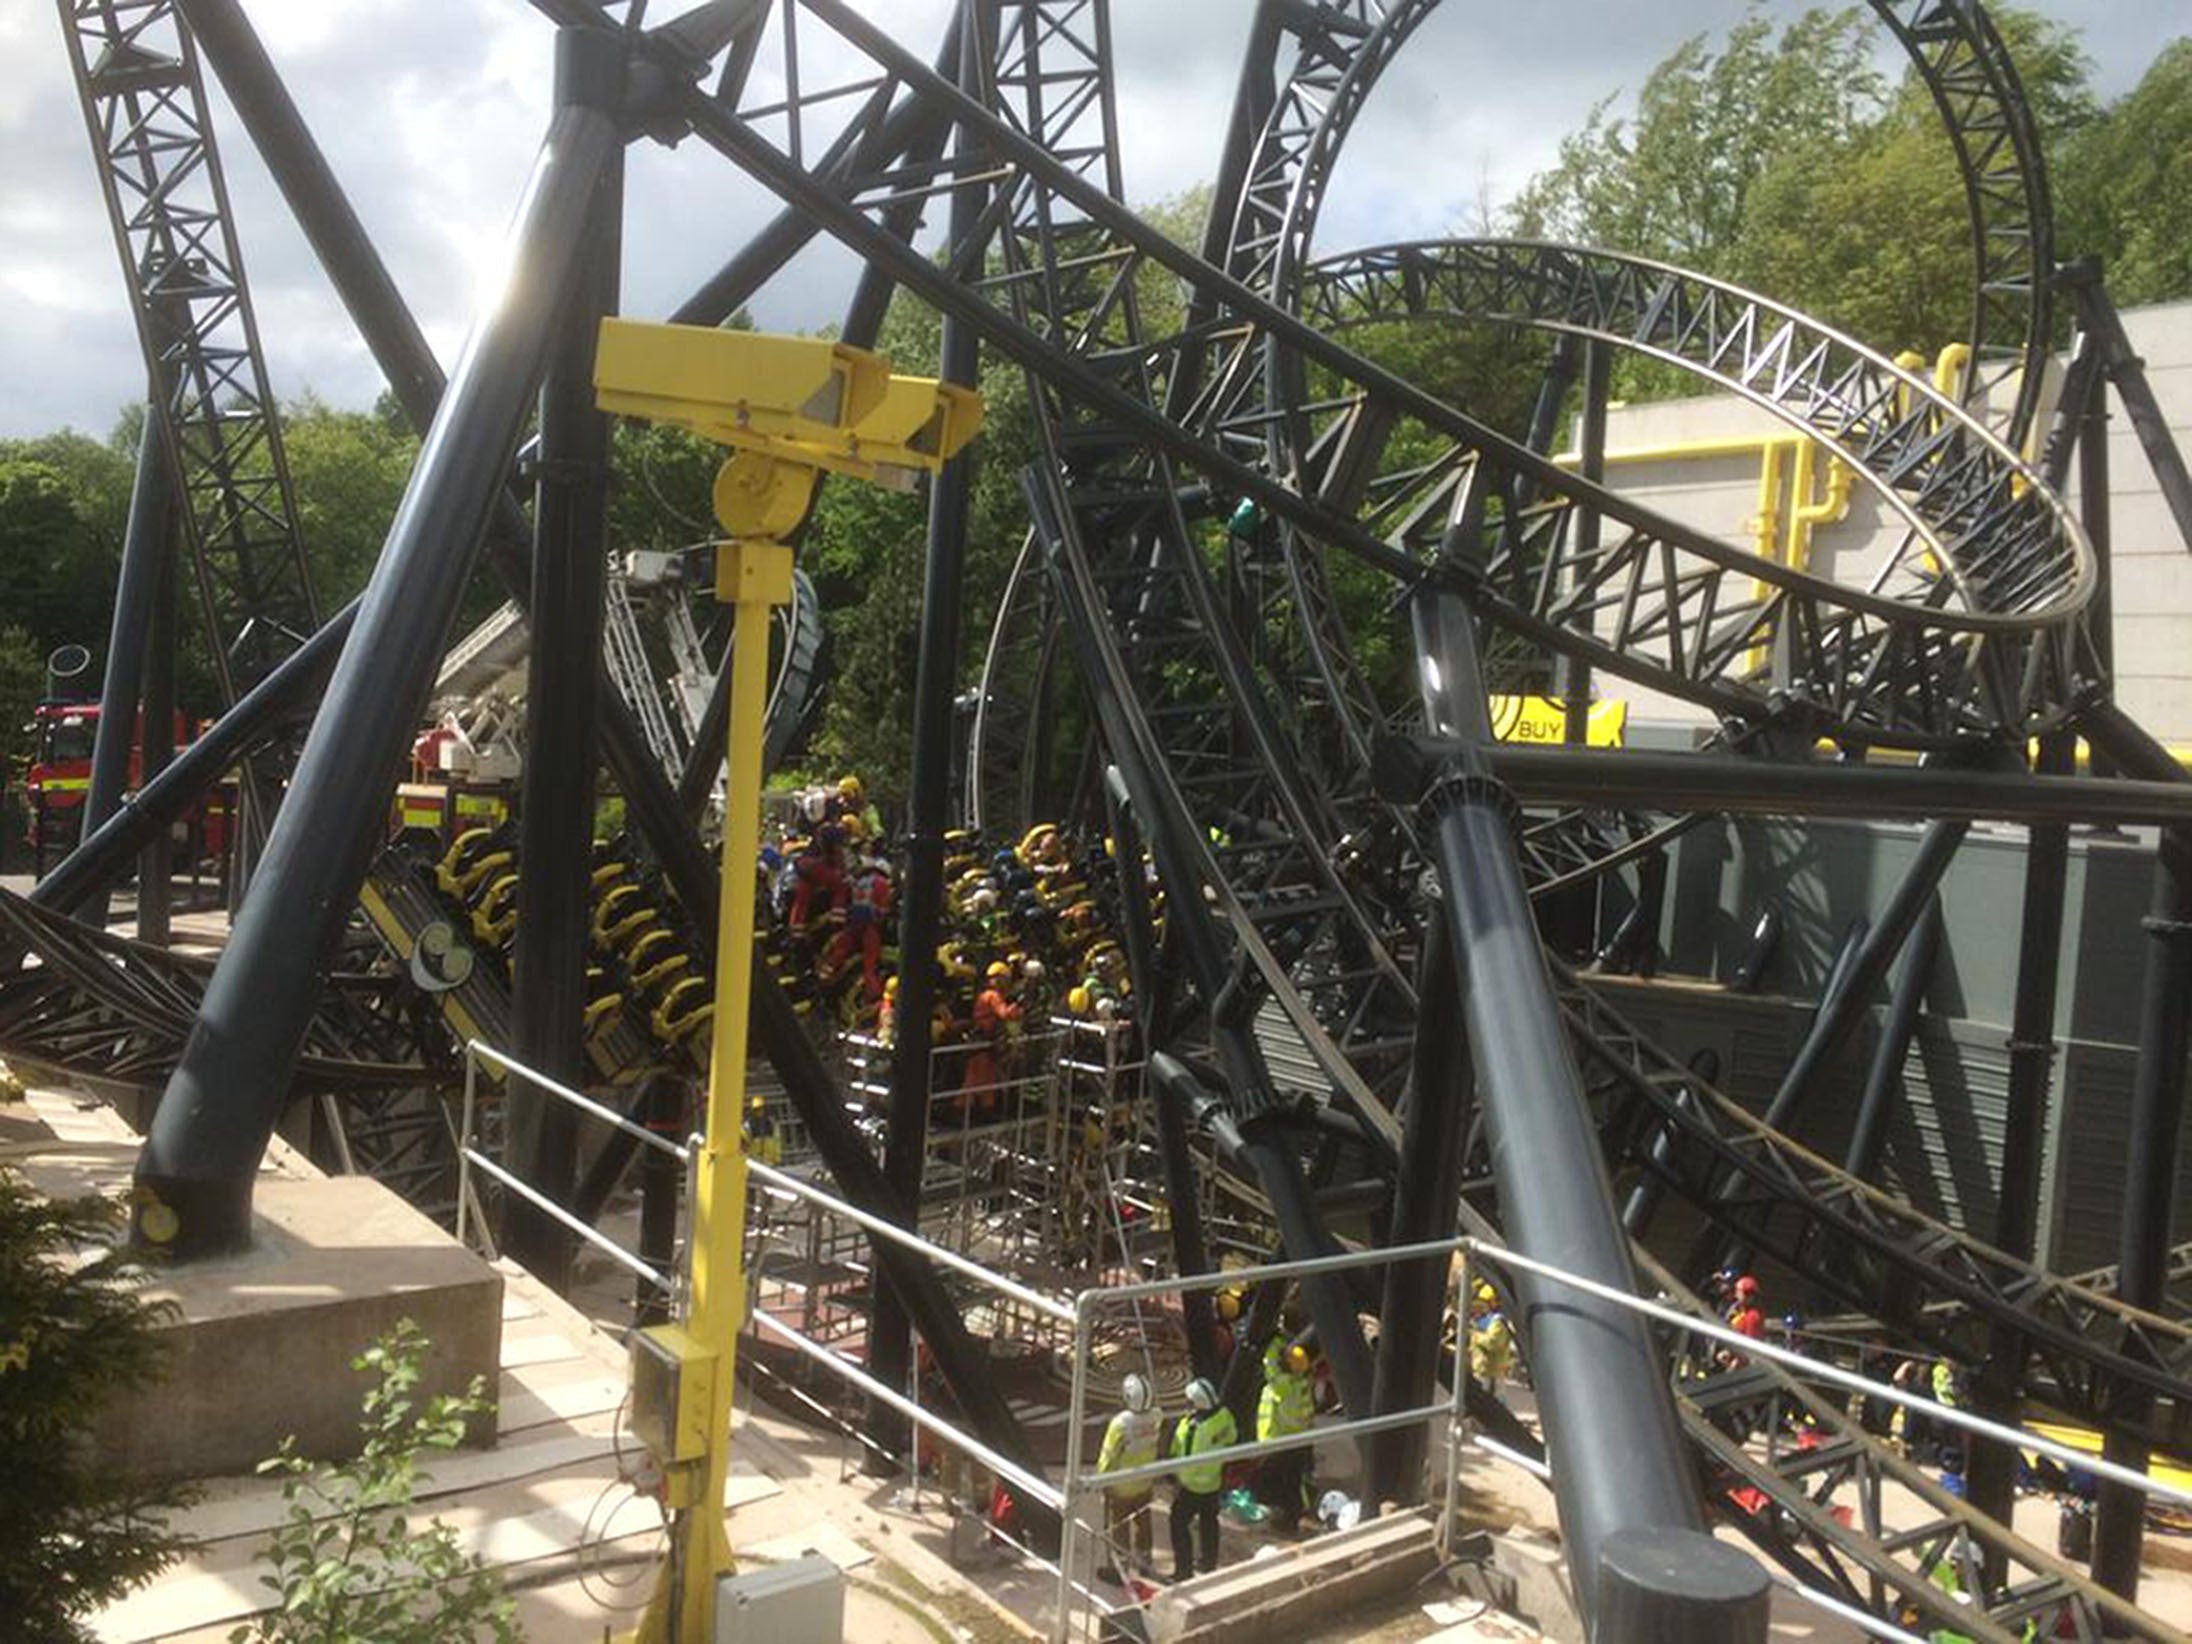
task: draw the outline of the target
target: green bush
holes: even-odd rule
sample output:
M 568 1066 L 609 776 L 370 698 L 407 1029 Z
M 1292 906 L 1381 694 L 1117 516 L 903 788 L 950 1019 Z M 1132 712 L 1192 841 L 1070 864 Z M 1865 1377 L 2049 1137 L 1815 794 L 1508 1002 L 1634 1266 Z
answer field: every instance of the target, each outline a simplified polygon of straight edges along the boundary
M 426 1475 L 418 1465 L 421 1451 L 450 1450 L 461 1442 L 468 1422 L 488 1409 L 479 1377 L 462 1397 L 438 1396 L 419 1404 L 416 1395 L 427 1339 L 412 1320 L 402 1320 L 352 1364 L 376 1378 L 363 1400 L 360 1456 L 342 1464 L 315 1463 L 296 1455 L 292 1438 L 259 1471 L 285 1475 L 286 1522 L 270 1538 L 264 1584 L 280 1595 L 280 1606 L 230 1633 L 231 1644 L 470 1644 L 483 1635 L 503 1644 L 523 1638 L 497 1573 L 477 1555 L 464 1553 L 452 1528 L 437 1518 L 415 1531 L 409 1517 L 415 1490 Z
M 185 1489 L 140 1487 L 120 1480 L 89 1451 L 85 1437 L 100 1410 L 116 1393 L 145 1385 L 158 1371 L 160 1309 L 141 1300 L 137 1270 L 118 1241 L 121 1219 L 118 1208 L 96 1198 L 55 1202 L 38 1197 L 13 1173 L 0 1168 L 0 1458 L 0 1626 L 12 1638 L 68 1641 L 92 1639 L 81 1618 L 155 1575 L 189 1545 L 163 1517 L 190 1497 Z

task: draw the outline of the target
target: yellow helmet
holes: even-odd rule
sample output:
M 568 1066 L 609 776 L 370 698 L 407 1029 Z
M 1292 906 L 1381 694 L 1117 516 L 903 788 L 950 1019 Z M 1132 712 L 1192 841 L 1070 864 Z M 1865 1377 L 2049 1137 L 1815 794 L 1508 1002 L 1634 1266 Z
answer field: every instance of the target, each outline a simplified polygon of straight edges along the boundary
M 856 805 L 862 802 L 864 794 L 863 786 L 858 776 L 848 775 L 841 779 L 837 786 L 840 797 L 847 802 Z
M 757 1115 L 767 1112 L 767 1101 L 764 1096 L 757 1094 L 749 1098 L 748 1109 L 750 1113 Z
M 1012 973 L 1010 967 L 1002 961 L 993 961 L 986 967 L 985 976 L 987 980 L 994 981 L 1008 980 Z
M 1310 1362 L 1307 1350 L 1298 1343 L 1287 1347 L 1283 1356 L 1285 1367 L 1290 1371 L 1297 1374 L 1307 1373 Z
M 1094 1000 L 1091 991 L 1085 986 L 1075 986 L 1067 995 L 1068 1008 L 1074 1015 L 1086 1015 L 1091 1012 Z

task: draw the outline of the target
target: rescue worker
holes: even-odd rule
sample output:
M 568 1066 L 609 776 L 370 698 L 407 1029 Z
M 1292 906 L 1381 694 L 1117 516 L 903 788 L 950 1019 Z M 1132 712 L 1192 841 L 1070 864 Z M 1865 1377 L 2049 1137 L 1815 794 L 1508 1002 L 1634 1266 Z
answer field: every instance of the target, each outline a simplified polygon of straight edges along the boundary
M 1299 1343 L 1284 1347 L 1275 1366 L 1267 1371 L 1257 1410 L 1256 1438 L 1260 1442 L 1307 1433 L 1313 1424 L 1314 1402 L 1309 1374 L 1310 1364 L 1307 1352 Z M 1259 1474 L 1259 1497 L 1270 1510 L 1275 1528 L 1286 1537 L 1295 1534 L 1308 1504 L 1308 1478 L 1313 1451 L 1306 1446 L 1262 1458 Z
M 1224 1478 L 1223 1463 L 1194 1459 L 1236 1444 L 1239 1432 L 1232 1412 L 1220 1403 L 1216 1387 L 1205 1377 L 1194 1378 L 1185 1389 L 1189 1410 L 1173 1427 L 1168 1458 L 1183 1463 L 1175 1472 L 1176 1486 L 1170 1517 L 1174 1581 L 1187 1580 L 1198 1572 L 1194 1543 L 1199 1525 L 1202 1553 L 1199 1571 L 1206 1573 L 1218 1567 L 1220 1530 L 1219 1516 Z
M 1468 1347 L 1471 1376 L 1496 1394 L 1512 1370 L 1515 1352 L 1515 1344 L 1512 1329 L 1503 1312 L 1494 1307 L 1471 1322 Z
M 760 1095 L 750 1097 L 744 1128 L 747 1157 L 772 1167 L 781 1164 L 783 1153 L 782 1140 L 769 1113 L 766 1098 Z
M 1130 1573 L 1153 1574 L 1152 1479 L 1143 1479 L 1105 1487 L 1106 1532 L 1110 1563 L 1103 1573 L 1106 1580 L 1123 1581 L 1122 1561 Z M 1159 1452 L 1161 1420 L 1145 1377 L 1129 1373 L 1122 1385 L 1122 1407 L 1108 1423 L 1096 1464 L 1100 1475 L 1155 1463 Z
M 1728 1317 L 1728 1324 L 1740 1334 L 1753 1339 L 1763 1339 L 1765 1332 L 1765 1319 L 1759 1299 L 1758 1280 L 1747 1274 L 1737 1279 L 1735 1286 L 1735 1305 Z
M 1005 1049 L 1023 1013 L 1011 996 L 1012 974 L 1010 966 L 998 960 L 987 965 L 984 989 L 976 996 L 971 1013 L 972 1038 L 976 1047 L 968 1059 L 966 1089 L 979 1119 L 995 1118 L 1001 1103 L 1001 1087 L 1007 1075 Z

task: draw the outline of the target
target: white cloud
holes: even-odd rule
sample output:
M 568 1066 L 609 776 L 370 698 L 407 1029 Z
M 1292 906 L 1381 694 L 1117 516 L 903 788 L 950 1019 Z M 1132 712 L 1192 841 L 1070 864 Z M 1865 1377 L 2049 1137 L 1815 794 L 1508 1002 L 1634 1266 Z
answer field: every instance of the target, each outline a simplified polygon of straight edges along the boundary
M 516 0 L 246 0 L 272 56 L 437 351 L 453 360 L 481 279 L 491 267 L 547 117 L 553 31 Z M 1740 16 L 1741 0 L 1666 0 L 1650 8 L 1609 0 L 1517 7 L 1449 0 L 1413 41 L 1366 111 L 1337 173 L 1320 240 L 1326 248 L 1443 232 L 1474 220 L 1482 197 L 1503 198 L 1541 165 L 1595 97 L 1635 83 L 1680 38 Z M 0 9 L 0 230 L 9 238 L 0 339 L 0 436 L 68 423 L 100 431 L 141 388 L 142 372 L 53 8 L 26 2 Z M 1217 155 L 1251 11 L 1249 0 L 1113 0 L 1123 158 L 1130 197 L 1148 202 L 1207 178 Z M 365 404 L 380 380 L 218 90 L 214 110 L 277 393 Z M 625 303 L 631 313 L 666 313 L 777 209 L 765 192 L 691 140 L 675 151 L 635 145 L 628 182 Z M 2087 30 L 2105 92 L 2124 90 L 2171 32 L 2155 8 L 2094 0 L 2046 0 L 2047 11 Z M 805 254 L 753 303 L 763 324 L 789 329 L 831 322 L 858 274 L 850 256 L 823 244 Z M 861 0 L 857 9 L 930 58 L 950 0 Z M 825 59 L 802 64 L 810 87 L 843 70 Z M 1795 15 L 1803 0 L 1772 0 L 1771 11 Z

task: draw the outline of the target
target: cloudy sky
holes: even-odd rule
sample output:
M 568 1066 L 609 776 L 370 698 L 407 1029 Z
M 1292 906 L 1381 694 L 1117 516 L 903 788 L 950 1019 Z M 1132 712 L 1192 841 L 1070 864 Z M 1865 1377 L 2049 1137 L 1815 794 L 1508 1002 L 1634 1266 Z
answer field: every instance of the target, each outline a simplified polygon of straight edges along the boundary
M 551 30 L 520 0 L 246 0 L 268 48 L 438 351 L 452 360 L 545 122 Z M 1597 97 L 1633 89 L 1653 63 L 1692 32 L 1721 30 L 1743 13 L 1742 0 L 1565 0 L 1532 6 L 1447 0 L 1385 79 L 1347 149 L 1321 229 L 1326 248 L 1433 234 L 1471 223 L 1529 178 Z M 70 425 L 103 434 L 122 404 L 142 394 L 142 369 L 53 7 L 38 0 L 0 2 L 0 236 L 0 438 Z M 1214 162 L 1251 0 L 1113 0 L 1126 174 L 1134 200 L 1159 200 L 1206 177 Z M 365 405 L 380 380 L 215 87 L 215 117 L 277 395 Z M 625 310 L 640 315 L 664 314 L 774 209 L 772 200 L 695 143 L 674 152 L 644 144 L 634 151 L 629 194 Z M 2040 8 L 2082 30 L 2104 95 L 2126 90 L 2187 18 L 2178 0 L 2036 0 Z M 846 257 L 818 247 L 753 305 L 765 328 L 796 329 L 834 321 L 854 276 Z M 938 36 L 948 0 L 860 0 L 926 58 Z M 1767 0 L 1770 14 L 1794 17 L 1799 0 Z

